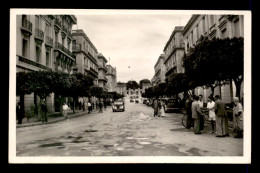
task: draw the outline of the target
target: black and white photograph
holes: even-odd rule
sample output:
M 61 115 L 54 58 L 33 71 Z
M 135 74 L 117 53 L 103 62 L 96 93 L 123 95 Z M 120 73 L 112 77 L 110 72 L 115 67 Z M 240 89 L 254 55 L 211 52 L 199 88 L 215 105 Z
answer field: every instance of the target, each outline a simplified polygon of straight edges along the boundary
M 9 131 L 9 163 L 251 163 L 251 11 L 181 10 L 142 10 L 76 9 L 10 9 L 10 26 Z

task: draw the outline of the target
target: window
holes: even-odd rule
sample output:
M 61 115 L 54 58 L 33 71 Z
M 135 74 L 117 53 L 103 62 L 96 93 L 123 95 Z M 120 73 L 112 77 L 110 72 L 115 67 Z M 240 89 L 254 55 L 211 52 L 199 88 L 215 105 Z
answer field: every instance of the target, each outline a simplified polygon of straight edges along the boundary
M 24 57 L 28 57 L 28 40 L 24 39 L 23 38 L 22 47 L 22 56 Z
M 36 62 L 40 63 L 41 55 L 41 48 L 37 46 L 36 47 Z
M 50 66 L 50 53 L 48 52 L 46 52 L 46 66 Z
M 190 41 L 192 42 L 190 42 L 192 46 L 193 42 L 193 30 L 190 34 Z
M 59 33 L 55 32 L 55 42 L 58 42 L 58 34 Z
M 52 32 L 50 25 L 46 23 L 45 30 L 45 35 L 51 37 L 52 35 L 51 30 Z
M 200 39 L 199 38 L 199 26 L 197 24 L 196 29 L 196 40 Z
M 224 30 L 220 32 L 222 33 L 221 38 L 223 39 L 227 37 L 227 32 L 225 28 Z
M 35 26 L 36 28 L 40 28 L 40 26 L 39 17 L 37 16 L 35 16 Z
M 65 39 L 63 38 L 62 38 L 62 45 L 63 47 L 65 43 Z

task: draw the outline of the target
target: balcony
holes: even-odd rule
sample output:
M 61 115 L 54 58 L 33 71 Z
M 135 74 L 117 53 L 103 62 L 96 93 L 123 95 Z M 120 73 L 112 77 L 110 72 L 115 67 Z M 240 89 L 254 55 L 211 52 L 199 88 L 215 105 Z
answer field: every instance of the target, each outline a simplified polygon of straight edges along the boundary
M 108 79 L 105 77 L 99 77 L 98 80 L 108 82 Z
M 57 50 L 61 51 L 61 52 L 66 54 L 66 55 L 70 57 L 74 60 L 76 59 L 76 56 L 61 44 L 57 42 L 54 43 L 54 48 Z
M 41 42 L 43 42 L 44 38 L 44 33 L 41 29 L 37 28 L 35 28 L 35 39 Z
M 72 48 L 73 52 L 80 52 L 81 50 L 81 44 L 80 44 L 74 43 L 76 44 L 72 44 Z
M 30 34 L 28 35 L 32 35 L 32 23 L 26 19 L 23 19 L 22 21 L 22 25 L 21 30 L 25 33 Z
M 47 36 L 45 36 L 45 42 L 46 46 L 53 47 L 53 39 L 51 37 Z
M 61 28 L 61 20 L 60 20 L 57 18 L 55 18 L 54 23 L 55 28 L 58 30 L 62 29 Z
M 222 15 L 219 19 L 219 25 L 218 26 L 221 31 L 223 31 L 226 27 L 227 23 L 227 19 L 225 15 Z
M 213 24 L 210 28 L 209 32 L 209 36 L 212 38 L 216 36 L 216 24 Z
M 106 72 L 108 71 L 107 67 L 100 65 L 99 65 L 98 69 L 104 69 L 105 73 Z
M 36 67 L 46 70 L 53 70 L 51 68 L 38 63 L 28 59 L 21 56 L 19 56 L 19 62 L 22 62 Z

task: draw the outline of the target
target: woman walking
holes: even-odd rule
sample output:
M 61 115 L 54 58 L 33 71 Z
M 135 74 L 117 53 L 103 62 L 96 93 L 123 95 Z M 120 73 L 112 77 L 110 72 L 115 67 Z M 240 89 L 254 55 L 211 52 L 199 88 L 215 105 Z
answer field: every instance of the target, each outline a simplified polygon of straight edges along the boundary
M 69 109 L 67 104 L 66 103 L 65 101 L 62 108 L 63 110 L 63 115 L 65 120 L 67 121 L 69 119 L 67 113 L 68 108 Z
M 214 108 L 215 106 L 215 102 L 213 101 L 213 97 L 209 96 L 208 99 L 207 108 L 209 111 L 209 119 L 208 119 L 211 123 L 212 130 L 211 133 L 215 133 L 215 123 L 216 117 Z
M 233 102 L 234 100 L 235 107 L 233 109 L 233 125 L 234 137 L 237 138 L 242 138 L 243 136 L 243 109 L 242 105 L 239 101 L 239 98 L 238 97 L 234 97 Z
M 165 104 L 163 100 L 161 100 L 160 103 L 160 116 L 163 117 L 165 116 Z

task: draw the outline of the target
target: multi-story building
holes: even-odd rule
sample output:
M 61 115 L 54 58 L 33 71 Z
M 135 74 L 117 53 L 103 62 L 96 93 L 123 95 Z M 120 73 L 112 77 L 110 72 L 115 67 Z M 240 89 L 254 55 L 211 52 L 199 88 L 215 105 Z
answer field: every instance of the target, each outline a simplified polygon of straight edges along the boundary
M 73 15 L 17 15 L 16 20 L 17 27 L 16 34 L 16 68 L 17 72 L 24 71 L 28 72 L 31 71 L 47 70 L 60 71 L 67 73 L 72 73 L 72 67 L 75 62 L 75 57 L 72 52 L 71 39 L 72 41 L 71 33 L 72 25 L 77 23 L 77 18 Z M 29 95 L 25 95 L 24 100 L 25 111 L 30 111 L 34 106 L 39 104 L 39 97 L 33 93 Z M 54 94 L 51 94 L 51 96 L 47 98 L 47 105 L 48 111 L 51 115 L 55 111 L 54 106 Z M 17 101 L 21 100 L 17 96 Z
M 161 54 L 158 59 L 154 67 L 155 73 L 155 77 L 154 81 L 155 85 L 159 85 L 157 84 L 161 83 L 165 82 L 165 74 L 166 68 L 164 63 L 165 59 L 165 55 L 163 54 Z
M 108 80 L 107 84 L 108 90 L 108 92 L 116 92 L 117 78 L 117 73 L 116 68 L 114 68 L 109 64 L 110 65 L 106 65 L 107 69 L 107 71 L 106 76 Z
M 99 68 L 98 59 L 98 52 L 96 48 L 92 42 L 90 40 L 83 30 L 79 29 L 80 30 L 73 30 L 71 36 L 72 34 L 73 40 L 73 51 L 76 55 L 76 63 L 73 70 L 75 71 L 73 72 L 79 72 L 83 74 L 87 75 L 93 78 L 94 82 L 94 85 L 98 86 L 98 66 Z
M 190 47 L 193 47 L 200 41 L 205 37 L 209 39 L 218 38 L 225 39 L 223 38 L 244 37 L 244 19 L 243 15 L 192 15 L 192 16 L 184 28 L 182 32 L 183 37 L 185 45 L 185 52 L 187 53 Z M 221 87 L 215 88 L 214 95 L 221 94 L 222 98 L 225 102 L 230 103 L 235 93 L 235 86 L 233 82 L 231 85 L 226 85 Z M 201 86 L 195 89 L 195 95 L 203 94 L 206 99 L 211 93 L 211 89 L 203 89 Z M 241 90 L 242 96 L 243 88 L 243 84 L 242 82 Z
M 136 99 L 134 100 L 139 100 L 140 102 L 141 94 L 141 89 L 140 88 L 136 89 L 134 89 L 128 88 L 127 93 L 128 93 L 127 96 L 129 98 Z
M 102 87 L 104 91 L 108 91 L 107 85 L 106 85 L 108 81 L 107 76 L 106 78 L 106 74 L 108 70 L 106 66 L 107 61 L 105 57 L 100 53 L 98 55 L 98 65 L 99 63 L 98 70 L 98 83 L 99 87 Z
M 184 71 L 183 62 L 184 50 L 184 46 L 183 37 L 181 33 L 184 27 L 182 26 L 179 26 L 175 27 L 167 43 L 164 48 L 165 59 L 164 63 L 166 68 L 165 78 L 166 77 L 173 72 L 176 73 L 183 73 Z
M 141 91 L 141 95 L 144 93 L 146 92 L 144 91 L 150 87 L 152 87 L 152 84 L 149 82 L 150 83 L 146 82 L 148 83 L 143 83 L 142 86 L 140 93 Z
M 127 92 L 126 83 L 121 82 L 117 82 L 116 91 L 116 92 L 125 96 L 126 97 L 127 96 Z

